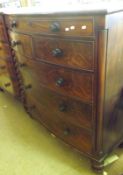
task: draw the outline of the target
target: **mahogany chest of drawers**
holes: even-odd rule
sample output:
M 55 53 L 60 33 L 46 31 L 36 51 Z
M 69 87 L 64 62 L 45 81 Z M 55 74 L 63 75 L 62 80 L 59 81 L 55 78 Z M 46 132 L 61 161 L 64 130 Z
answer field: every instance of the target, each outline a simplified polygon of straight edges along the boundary
M 122 142 L 123 138 L 123 131 L 122 127 L 123 121 L 123 81 L 122 77 L 123 73 L 123 41 L 122 37 L 123 25 L 123 12 L 118 12 L 109 14 L 105 11 L 92 12 L 84 13 L 85 12 L 73 13 L 29 14 L 23 14 L 5 15 L 5 19 L 12 48 L 13 48 L 18 67 L 18 69 L 22 86 L 21 95 L 25 107 L 29 114 L 40 122 L 51 132 L 66 143 L 87 156 L 91 159 L 93 168 L 100 171 L 103 167 L 103 162 L 105 158 L 116 146 Z

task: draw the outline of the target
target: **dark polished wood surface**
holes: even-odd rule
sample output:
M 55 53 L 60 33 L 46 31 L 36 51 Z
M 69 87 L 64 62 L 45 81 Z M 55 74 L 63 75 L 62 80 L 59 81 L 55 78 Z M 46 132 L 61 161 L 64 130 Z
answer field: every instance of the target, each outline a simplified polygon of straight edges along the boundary
M 103 137 L 105 143 L 105 140 L 108 140 L 106 145 L 104 145 L 104 151 L 107 152 L 107 150 L 112 149 L 114 145 L 115 142 L 115 146 L 116 145 L 121 142 L 121 139 L 123 141 L 123 91 L 123 83 L 122 79 L 123 71 L 123 40 L 121 36 L 122 35 L 123 27 L 123 12 L 118 14 L 110 15 L 107 18 L 107 24 L 106 24 L 109 29 L 110 33 L 108 36 L 108 49 L 107 54 L 108 60 L 107 58 L 106 75 L 105 98 L 104 105 L 105 103 L 104 124 L 104 130 Z
M 36 59 L 43 60 L 52 63 L 67 66 L 78 69 L 80 68 L 81 69 L 93 71 L 94 67 L 94 42 L 89 41 L 75 40 L 62 39 L 58 38 L 37 37 L 33 38 L 34 48 L 34 50 Z
M 70 69 L 66 69 L 62 67 L 56 66 L 50 64 L 38 62 L 33 61 L 29 60 L 28 63 L 33 71 L 36 73 L 39 84 L 43 85 L 43 86 L 65 95 L 74 97 L 84 101 L 88 103 L 92 103 L 93 101 L 93 84 L 94 86 L 93 79 L 93 74 L 80 72 L 78 71 L 74 71 Z
M 0 42 L 7 42 L 8 40 L 6 33 L 5 25 L 4 22 L 3 15 L 0 15 Z
M 21 94 L 24 106 L 27 111 L 31 116 L 39 121 L 58 137 L 65 141 L 67 144 L 72 145 L 79 151 L 89 155 L 92 161 L 92 167 L 97 170 L 102 170 L 105 157 L 123 140 L 122 118 L 123 112 L 123 82 L 122 84 L 123 64 L 122 58 L 123 52 L 123 41 L 122 37 L 123 23 L 123 11 L 115 14 L 105 15 L 98 14 L 96 15 L 82 15 L 78 14 L 71 16 L 70 14 L 52 15 L 6 15 L 6 24 L 8 28 L 11 42 L 11 47 L 14 51 L 13 54 L 17 64 L 16 65 L 18 72 L 19 80 L 21 87 Z
M 7 44 L 0 42 L 0 57 L 1 59 L 5 59 L 5 58 L 9 57 L 9 48 L 8 44 Z
M 88 132 L 82 128 L 70 123 L 71 122 L 68 122 L 64 119 L 56 117 L 58 116 L 52 115 L 51 116 L 51 111 L 44 107 L 44 105 L 43 105 L 33 98 L 33 100 L 30 96 L 28 99 L 30 105 L 30 101 L 31 103 L 30 112 L 32 116 L 42 123 L 52 132 L 57 136 L 67 143 L 73 146 L 77 149 L 87 153 L 90 154 L 91 154 L 92 146 L 91 142 L 92 142 L 91 134 L 92 133 Z M 34 105 L 32 104 L 35 104 L 35 107 L 33 108 Z
M 36 100 L 47 108 L 51 108 L 51 113 L 53 116 L 57 116 L 63 118 L 68 121 L 79 126 L 92 130 L 92 106 L 87 104 L 85 104 L 80 101 L 75 100 L 59 94 L 41 86 L 41 84 L 39 87 L 39 83 L 37 80 L 37 76 L 32 69 L 28 66 L 29 67 L 25 66 L 24 67 L 20 67 L 20 71 L 23 78 L 24 86 L 26 89 L 26 93 L 27 97 L 31 97 L 36 99 Z M 30 88 L 28 88 L 29 86 L 30 84 Z
M 41 17 L 38 19 L 28 17 L 21 19 L 12 17 L 8 16 L 10 17 L 6 17 L 6 22 L 8 26 L 8 28 L 14 29 L 14 31 L 20 31 L 27 32 L 25 31 L 36 33 L 47 33 L 55 35 L 68 36 L 94 36 L 94 21 L 93 17 L 81 17 L 80 19 L 75 17 L 71 18 L 61 18 L 57 19 L 56 17 L 53 19 L 52 20 L 49 16 L 49 19 L 41 18 Z M 14 22 L 14 26 L 13 24 Z

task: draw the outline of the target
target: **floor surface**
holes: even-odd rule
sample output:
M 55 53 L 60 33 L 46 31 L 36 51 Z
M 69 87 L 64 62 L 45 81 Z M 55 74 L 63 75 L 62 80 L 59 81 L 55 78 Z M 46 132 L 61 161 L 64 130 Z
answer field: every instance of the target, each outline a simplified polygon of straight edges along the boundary
M 27 113 L 24 110 L 21 104 L 16 100 L 9 95 L 5 93 L 0 93 L 0 175 L 98 175 L 92 171 L 90 167 L 90 161 L 83 156 L 78 155 L 78 154 L 70 149 L 65 145 L 57 139 L 53 138 L 39 123 L 29 117 Z M 110 165 L 108 165 L 105 169 L 104 175 L 122 175 L 123 171 L 123 149 L 118 149 L 113 153 L 118 155 L 119 159 Z

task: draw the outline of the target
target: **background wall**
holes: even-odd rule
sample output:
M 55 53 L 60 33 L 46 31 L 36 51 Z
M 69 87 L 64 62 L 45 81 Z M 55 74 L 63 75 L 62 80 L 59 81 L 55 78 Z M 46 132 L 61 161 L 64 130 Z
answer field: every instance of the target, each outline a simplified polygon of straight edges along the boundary
M 0 0 L 0 7 L 18 7 L 33 6 L 37 6 L 41 5 L 40 6 L 44 5 L 46 6 L 48 4 L 54 4 L 58 5 L 60 4 L 58 3 L 67 5 L 78 4 L 83 4 L 83 3 L 85 4 L 99 2 L 97 3 L 102 2 L 114 2 L 119 3 L 117 2 L 122 2 L 123 0 L 61 0 L 63 1 L 55 0 Z

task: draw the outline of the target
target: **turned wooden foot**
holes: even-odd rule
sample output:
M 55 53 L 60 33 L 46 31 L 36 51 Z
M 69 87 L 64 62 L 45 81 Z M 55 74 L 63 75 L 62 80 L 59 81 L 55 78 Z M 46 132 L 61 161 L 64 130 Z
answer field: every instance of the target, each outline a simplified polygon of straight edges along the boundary
M 120 142 L 119 148 L 123 148 L 123 141 L 121 144 Z
M 102 161 L 100 162 L 92 160 L 91 163 L 92 169 L 97 172 L 100 173 L 103 171 L 104 166 L 104 162 Z

